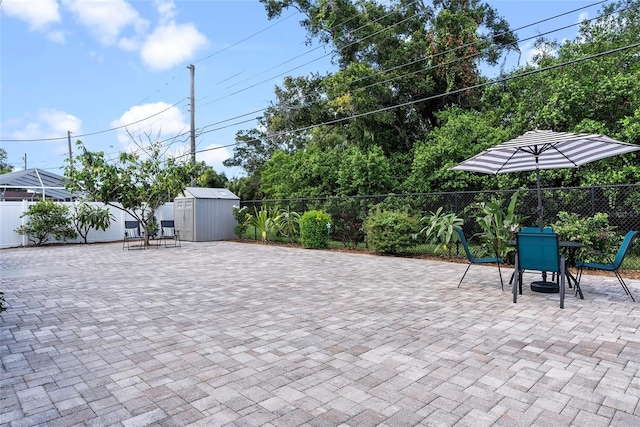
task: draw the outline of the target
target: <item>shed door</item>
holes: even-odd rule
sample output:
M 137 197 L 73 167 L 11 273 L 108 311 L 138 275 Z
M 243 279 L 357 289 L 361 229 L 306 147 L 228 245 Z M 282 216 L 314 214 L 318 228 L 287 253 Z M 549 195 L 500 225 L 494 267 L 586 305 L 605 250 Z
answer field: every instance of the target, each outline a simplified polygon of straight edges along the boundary
M 194 241 L 193 226 L 193 199 L 185 199 L 176 201 L 177 204 L 176 209 L 177 216 L 176 221 L 176 227 L 180 232 L 181 239 L 188 241 Z

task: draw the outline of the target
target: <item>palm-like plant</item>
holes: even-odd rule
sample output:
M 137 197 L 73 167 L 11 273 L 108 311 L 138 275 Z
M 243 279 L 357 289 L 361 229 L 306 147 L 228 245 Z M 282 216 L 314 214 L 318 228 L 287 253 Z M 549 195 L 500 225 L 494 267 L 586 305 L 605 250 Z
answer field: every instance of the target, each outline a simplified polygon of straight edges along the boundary
M 278 225 L 278 229 L 281 235 L 289 238 L 290 242 L 293 242 L 295 236 L 299 235 L 299 230 L 300 214 L 294 211 L 288 207 L 280 212 L 275 219 L 275 221 Z
M 520 223 L 526 218 L 520 218 L 515 212 L 515 210 L 518 193 L 514 193 L 511 198 L 508 206 L 506 212 L 502 208 L 502 201 L 494 198 L 489 202 L 483 202 L 471 204 L 467 207 L 466 211 L 475 211 L 476 215 L 475 219 L 483 231 L 477 235 L 491 247 L 495 254 L 502 258 L 507 258 L 508 253 L 516 250 L 509 246 L 507 242 L 513 239 L 515 234 L 520 227 Z
M 277 232 L 278 228 L 278 224 L 275 218 L 277 218 L 278 214 L 277 208 L 273 208 L 270 212 L 264 204 L 259 211 L 254 206 L 254 215 L 246 217 L 249 225 L 253 226 L 261 232 L 262 242 L 266 242 L 270 234 Z
M 423 218 L 419 221 L 428 223 L 425 227 L 421 229 L 420 233 L 424 233 L 430 243 L 441 245 L 446 250 L 450 248 L 450 243 L 458 240 L 457 234 L 454 231 L 456 227 L 461 227 L 465 221 L 454 213 L 442 214 L 443 207 L 439 207 L 435 212 L 429 212 L 431 213 Z

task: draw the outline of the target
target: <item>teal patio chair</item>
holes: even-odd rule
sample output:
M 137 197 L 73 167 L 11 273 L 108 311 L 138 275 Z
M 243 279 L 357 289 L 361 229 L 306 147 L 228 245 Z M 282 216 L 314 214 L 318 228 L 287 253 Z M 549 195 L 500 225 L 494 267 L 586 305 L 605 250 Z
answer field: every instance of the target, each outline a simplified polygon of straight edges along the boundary
M 515 265 L 513 287 L 513 302 L 516 303 L 518 291 L 522 294 L 522 281 L 523 271 L 528 270 L 556 273 L 560 295 L 560 309 L 564 308 L 565 286 L 565 281 L 566 277 L 564 256 L 560 254 L 558 235 L 557 233 L 547 232 L 540 233 L 539 230 L 534 233 L 526 233 L 520 232 L 516 234 L 516 245 L 517 251 L 515 261 Z
M 476 257 L 478 251 L 472 253 L 470 249 L 466 238 L 462 229 L 456 226 L 455 231 L 457 232 L 459 239 L 462 244 L 467 258 L 469 263 L 458 285 L 458 289 L 472 264 L 488 264 L 497 263 L 498 269 L 502 290 L 504 290 L 504 286 L 500 268 L 500 264 L 503 263 L 503 259 L 497 256 L 493 257 Z
M 610 262 L 607 264 L 580 261 L 576 262 L 576 267 L 578 268 L 577 277 L 577 283 L 579 285 L 583 270 L 586 268 L 613 272 L 627 295 L 629 295 L 634 303 L 635 300 L 628 287 L 621 276 L 619 270 L 630 247 L 633 240 L 639 232 L 631 230 L 626 234 L 618 251 L 614 259 L 611 261 L 610 257 L 608 257 Z

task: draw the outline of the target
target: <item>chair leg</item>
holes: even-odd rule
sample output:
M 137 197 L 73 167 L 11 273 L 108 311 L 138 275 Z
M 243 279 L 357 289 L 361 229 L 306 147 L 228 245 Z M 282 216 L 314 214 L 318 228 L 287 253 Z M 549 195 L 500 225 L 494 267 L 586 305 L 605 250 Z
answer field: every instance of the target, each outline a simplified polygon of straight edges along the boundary
M 635 300 L 628 287 L 621 276 L 618 270 L 615 270 L 615 274 L 620 283 L 625 291 L 627 295 L 629 295 L 634 303 L 635 301 Z
M 516 256 L 515 263 L 515 267 L 513 277 L 512 275 L 513 281 L 512 293 L 513 295 L 513 303 L 517 303 L 518 282 L 519 282 L 520 276 L 518 269 L 519 268 L 517 254 Z
M 498 262 L 497 264 L 499 273 L 499 277 L 500 277 L 502 291 L 504 291 L 504 286 L 503 279 L 501 274 L 500 263 Z
M 564 309 L 565 287 L 566 276 L 565 269 L 565 262 L 564 255 L 561 255 L 560 264 L 560 271 L 558 275 L 559 277 L 560 305 L 560 309 Z
M 472 264 L 470 263 L 469 263 L 466 270 L 465 271 L 458 285 L 458 289 L 459 288 L 463 280 Z

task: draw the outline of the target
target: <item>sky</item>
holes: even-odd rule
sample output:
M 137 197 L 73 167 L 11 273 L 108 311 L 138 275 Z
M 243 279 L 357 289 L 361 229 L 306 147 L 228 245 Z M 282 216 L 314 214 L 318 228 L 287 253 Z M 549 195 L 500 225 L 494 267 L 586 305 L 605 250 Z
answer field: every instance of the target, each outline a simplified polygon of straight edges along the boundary
M 292 9 L 284 11 L 280 19 L 268 21 L 263 4 L 254 0 L 0 0 L 0 146 L 7 151 L 9 163 L 17 170 L 36 167 L 61 174 L 69 153 L 76 154 L 75 140 L 81 140 L 89 151 L 104 151 L 108 158 L 115 158 L 119 151 L 135 151 L 135 141 L 166 140 L 172 155 L 188 153 L 190 149 L 191 76 L 189 66 L 194 65 L 194 88 L 197 161 L 202 161 L 231 178 L 243 175 L 240 169 L 223 167 L 222 162 L 232 155 L 235 132 L 257 127 L 256 117 L 275 100 L 274 87 L 281 84 L 285 76 L 302 76 L 335 71 L 330 50 L 319 44 L 306 44 L 306 33 L 299 23 L 304 17 Z M 525 63 L 534 55 L 533 41 L 536 36 L 567 26 L 564 30 L 547 34 L 548 38 L 560 40 L 575 38 L 580 20 L 595 18 L 602 6 L 611 2 L 567 0 L 488 0 L 516 31 L 520 41 L 521 55 L 511 53 L 506 60 L 506 70 Z M 486 74 L 495 74 L 499 70 L 486 68 Z

